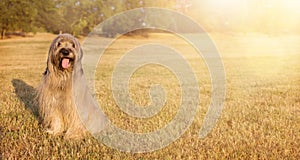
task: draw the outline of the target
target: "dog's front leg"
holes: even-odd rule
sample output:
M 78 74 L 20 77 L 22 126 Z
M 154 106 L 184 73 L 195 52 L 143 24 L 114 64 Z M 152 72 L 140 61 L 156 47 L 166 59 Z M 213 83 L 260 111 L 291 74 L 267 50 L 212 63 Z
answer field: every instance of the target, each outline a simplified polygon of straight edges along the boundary
M 62 134 L 64 130 L 63 122 L 60 115 L 56 112 L 54 112 L 54 113 L 50 115 L 47 119 L 48 119 L 48 124 L 46 130 L 46 132 L 50 134 L 57 135 Z

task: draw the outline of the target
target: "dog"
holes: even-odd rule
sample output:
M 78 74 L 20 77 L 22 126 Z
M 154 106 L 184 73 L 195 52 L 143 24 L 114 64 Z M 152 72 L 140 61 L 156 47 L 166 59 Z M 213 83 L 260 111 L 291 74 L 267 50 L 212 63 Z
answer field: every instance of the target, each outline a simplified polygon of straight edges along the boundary
M 69 34 L 59 34 L 53 41 L 48 52 L 47 65 L 45 72 L 44 72 L 42 81 L 37 90 L 37 101 L 39 108 L 39 113 L 43 126 L 48 133 L 55 135 L 63 135 L 65 138 L 70 139 L 74 138 L 79 139 L 85 136 L 89 132 L 93 134 L 99 132 L 104 129 L 106 122 L 106 116 L 99 108 L 89 91 L 84 75 L 81 62 L 83 54 L 79 41 L 76 38 Z

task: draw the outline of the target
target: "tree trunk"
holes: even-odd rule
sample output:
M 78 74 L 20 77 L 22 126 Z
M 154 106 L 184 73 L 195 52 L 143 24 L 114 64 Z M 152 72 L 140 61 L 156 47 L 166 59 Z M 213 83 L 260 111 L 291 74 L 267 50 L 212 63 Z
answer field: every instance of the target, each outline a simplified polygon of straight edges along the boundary
M 4 30 L 3 28 L 1 31 L 1 39 L 4 39 L 6 32 L 5 28 Z

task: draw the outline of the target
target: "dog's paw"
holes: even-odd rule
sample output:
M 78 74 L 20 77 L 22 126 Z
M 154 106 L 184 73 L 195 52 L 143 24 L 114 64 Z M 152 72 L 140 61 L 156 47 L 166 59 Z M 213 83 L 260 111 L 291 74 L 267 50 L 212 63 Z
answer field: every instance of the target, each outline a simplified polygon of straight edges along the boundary
M 56 128 L 55 129 L 51 128 L 47 128 L 46 130 L 45 128 L 45 132 L 49 134 L 51 134 L 55 136 L 56 135 L 61 135 L 63 132 L 63 130 Z
M 61 120 L 56 119 L 58 120 L 52 121 L 52 122 L 50 126 L 47 126 L 49 127 L 45 129 L 46 133 L 54 135 L 58 135 L 62 134 L 64 130 L 62 125 L 60 121 Z
M 85 130 L 86 129 L 79 128 L 73 129 L 75 128 L 69 128 L 66 132 L 64 136 L 65 139 L 73 139 L 77 140 L 76 139 L 78 140 L 83 138 L 87 134 Z

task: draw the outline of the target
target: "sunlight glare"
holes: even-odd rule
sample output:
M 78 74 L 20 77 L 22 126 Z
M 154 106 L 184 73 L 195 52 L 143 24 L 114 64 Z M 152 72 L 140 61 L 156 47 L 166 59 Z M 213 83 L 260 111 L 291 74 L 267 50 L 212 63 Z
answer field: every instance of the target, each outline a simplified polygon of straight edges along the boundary
M 210 3 L 214 6 L 221 9 L 222 8 L 229 8 L 227 9 L 231 8 L 236 7 L 241 5 L 241 2 L 244 2 L 240 0 L 211 0 Z

